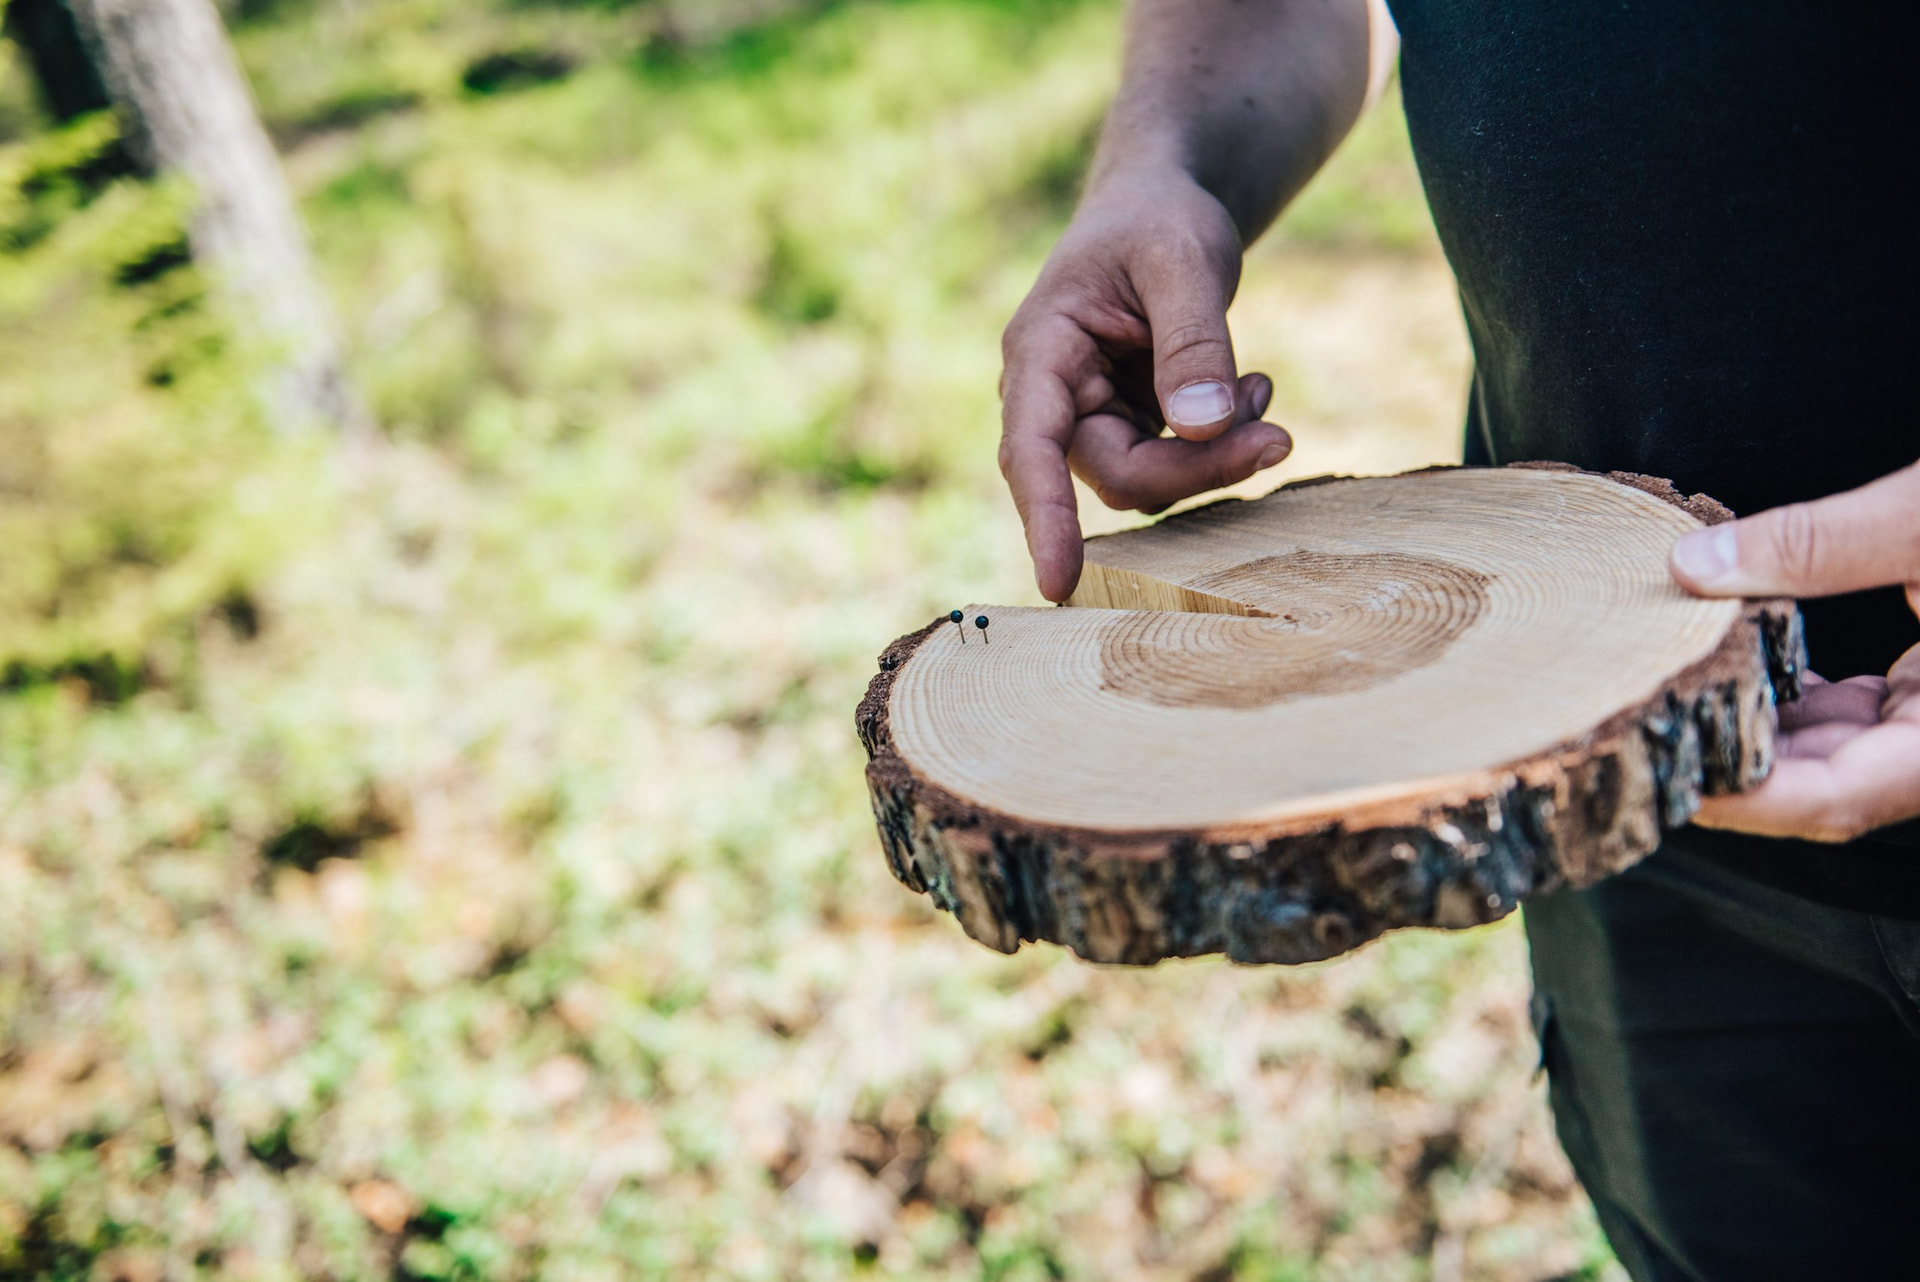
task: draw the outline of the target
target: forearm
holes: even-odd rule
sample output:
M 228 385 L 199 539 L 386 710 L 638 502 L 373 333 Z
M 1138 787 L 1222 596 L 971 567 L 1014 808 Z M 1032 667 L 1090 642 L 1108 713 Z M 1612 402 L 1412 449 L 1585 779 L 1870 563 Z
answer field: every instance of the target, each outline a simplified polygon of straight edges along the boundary
M 1245 242 L 1258 235 L 1327 158 L 1357 118 L 1367 94 L 1370 71 L 1368 0 L 1134 0 L 1129 12 L 1124 80 L 1105 126 L 1089 184 L 1090 198 L 1140 172 L 1178 168 L 1214 195 L 1230 212 Z

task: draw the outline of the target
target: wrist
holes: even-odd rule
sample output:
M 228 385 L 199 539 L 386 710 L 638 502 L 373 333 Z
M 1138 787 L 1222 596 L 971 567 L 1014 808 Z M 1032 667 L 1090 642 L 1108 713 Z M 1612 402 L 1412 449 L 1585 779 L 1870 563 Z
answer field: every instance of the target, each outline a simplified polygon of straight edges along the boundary
M 1157 221 L 1168 217 L 1219 216 L 1232 220 L 1229 212 L 1217 196 L 1206 188 L 1186 165 L 1170 159 L 1132 155 L 1123 161 L 1098 165 L 1090 175 L 1076 210 L 1076 220 L 1096 219 L 1108 213 L 1135 221 L 1145 218 Z
M 1196 211 L 1203 202 L 1210 212 L 1217 211 L 1233 228 L 1235 237 L 1242 246 L 1256 238 L 1271 220 L 1280 200 L 1265 181 L 1243 182 L 1234 188 L 1229 174 L 1203 172 L 1193 161 L 1196 149 L 1167 147 L 1129 148 L 1125 154 L 1098 158 L 1090 173 L 1077 211 L 1085 218 L 1103 209 L 1139 209 L 1144 205 L 1161 211 L 1172 205 Z
M 1167 136 L 1147 138 L 1131 135 L 1120 145 L 1110 134 L 1097 149 L 1086 180 L 1083 203 L 1125 191 L 1163 189 L 1173 185 L 1197 185 L 1192 169 L 1186 162 L 1187 150 L 1176 138 Z

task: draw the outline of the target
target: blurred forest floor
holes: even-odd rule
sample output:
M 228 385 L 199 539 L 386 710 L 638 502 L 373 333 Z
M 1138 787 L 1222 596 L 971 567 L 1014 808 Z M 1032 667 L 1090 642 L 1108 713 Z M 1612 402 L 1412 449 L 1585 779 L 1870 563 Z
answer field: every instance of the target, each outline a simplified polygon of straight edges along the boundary
M 1524 1280 L 1618 1276 L 1550 1133 L 1527 1020 L 1524 944 L 1514 923 L 1462 935 L 1390 938 L 1338 963 L 1283 971 L 1198 962 L 1139 972 L 1090 968 L 1051 948 L 995 957 L 888 878 L 871 827 L 850 715 L 883 644 L 961 599 L 1034 601 L 1018 528 L 995 471 L 997 336 L 1066 216 L 1117 60 L 1116 6 L 1065 0 L 791 4 L 250 0 L 231 11 L 236 41 L 296 185 L 353 346 L 356 379 L 393 444 L 346 469 L 319 442 L 279 439 L 246 410 L 245 355 L 224 341 L 179 250 L 184 192 L 99 176 L 111 126 L 41 127 L 17 60 L 0 45 L 0 1277 L 163 1278 Z M 1389 98 L 1252 259 L 1234 318 L 1244 368 L 1269 370 L 1298 448 L 1281 475 L 1391 470 L 1455 458 L 1467 367 L 1456 306 Z

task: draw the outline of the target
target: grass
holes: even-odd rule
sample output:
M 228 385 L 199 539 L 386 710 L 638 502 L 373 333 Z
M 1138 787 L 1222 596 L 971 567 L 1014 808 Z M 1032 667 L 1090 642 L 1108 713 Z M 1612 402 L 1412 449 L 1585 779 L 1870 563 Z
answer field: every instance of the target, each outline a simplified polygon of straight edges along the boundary
M 392 443 L 355 472 L 251 419 L 243 363 L 201 311 L 190 267 L 120 282 L 183 215 L 172 189 L 73 175 L 110 137 L 46 133 L 0 62 L 0 229 L 0 606 L 0 1052 L 0 1275 L 54 1278 L 990 1278 L 1433 1279 L 1615 1276 L 1546 1123 L 1524 1012 L 1524 949 L 1515 928 L 1390 939 L 1332 965 L 1269 971 L 1202 961 L 1136 972 L 1090 968 L 1049 949 L 994 957 L 887 879 L 870 827 L 850 713 L 882 644 L 959 599 L 1033 601 L 1016 524 L 995 475 L 997 336 L 1065 217 L 1113 74 L 1117 23 L 1109 5 L 931 0 L 786 6 L 283 1 L 245 6 L 235 36 L 295 181 L 355 352 L 355 375 Z M 1244 362 L 1276 374 L 1277 412 L 1301 442 L 1288 474 L 1411 466 L 1452 456 L 1466 371 L 1458 323 L 1390 102 L 1255 255 L 1234 320 Z

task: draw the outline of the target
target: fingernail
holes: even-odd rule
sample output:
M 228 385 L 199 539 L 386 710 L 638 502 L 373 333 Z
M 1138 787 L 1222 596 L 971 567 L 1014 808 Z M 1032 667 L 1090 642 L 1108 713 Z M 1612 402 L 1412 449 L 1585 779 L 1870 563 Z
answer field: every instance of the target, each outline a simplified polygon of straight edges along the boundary
M 1256 470 L 1264 470 L 1277 464 L 1287 456 L 1289 449 L 1284 443 L 1274 442 L 1267 447 L 1258 458 L 1256 465 Z
M 1230 389 L 1223 383 L 1216 381 L 1204 381 L 1181 388 L 1170 397 L 1168 408 L 1171 421 L 1183 426 L 1203 426 L 1217 422 L 1232 413 L 1233 399 Z
M 1710 586 L 1730 576 L 1737 568 L 1738 557 L 1736 536 L 1730 524 L 1688 534 L 1677 542 L 1672 553 L 1673 564 L 1689 579 L 1702 586 Z
M 1263 378 L 1255 385 L 1251 402 L 1253 415 L 1256 419 L 1264 416 L 1271 403 L 1274 390 L 1272 382 Z

